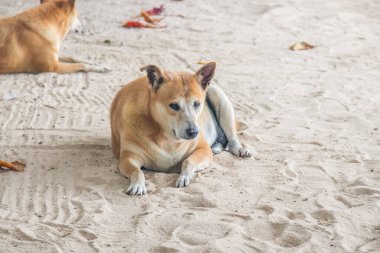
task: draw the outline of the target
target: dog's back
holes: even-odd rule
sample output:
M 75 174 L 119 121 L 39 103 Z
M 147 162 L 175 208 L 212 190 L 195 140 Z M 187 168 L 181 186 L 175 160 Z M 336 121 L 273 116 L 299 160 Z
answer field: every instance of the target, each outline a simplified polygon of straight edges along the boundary
M 10 46 L 12 42 L 10 41 L 14 38 L 12 35 L 15 29 L 15 25 L 12 22 L 12 18 L 2 18 L 4 19 L 0 19 L 0 73 L 7 70 L 5 68 L 7 67 L 6 63 L 12 54 L 13 53 Z

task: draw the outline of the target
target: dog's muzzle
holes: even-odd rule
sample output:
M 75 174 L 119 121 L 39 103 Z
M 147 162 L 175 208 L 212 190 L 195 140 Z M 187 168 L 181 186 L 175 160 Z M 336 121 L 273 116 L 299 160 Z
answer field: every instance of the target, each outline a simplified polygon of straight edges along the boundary
M 81 21 L 76 17 L 73 21 L 71 25 L 70 30 L 72 32 L 79 33 L 83 33 L 83 27 Z
M 197 128 L 188 128 L 185 130 L 186 136 L 187 138 L 185 139 L 193 139 L 197 137 L 199 133 L 199 129 Z

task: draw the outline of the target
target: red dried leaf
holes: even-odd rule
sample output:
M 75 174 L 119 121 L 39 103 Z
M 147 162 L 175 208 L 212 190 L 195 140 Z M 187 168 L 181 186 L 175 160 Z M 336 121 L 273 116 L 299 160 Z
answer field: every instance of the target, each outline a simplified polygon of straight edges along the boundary
M 126 21 L 123 25 L 124 28 L 162 28 L 166 26 L 161 26 L 157 24 L 150 23 L 146 23 L 139 21 Z
M 165 9 L 164 10 L 164 5 L 159 6 L 161 7 L 157 7 L 150 9 L 152 10 L 147 10 L 146 12 L 150 15 L 160 15 Z
M 145 27 L 145 24 L 139 21 L 126 21 L 123 25 L 123 27 L 128 28 L 141 28 Z

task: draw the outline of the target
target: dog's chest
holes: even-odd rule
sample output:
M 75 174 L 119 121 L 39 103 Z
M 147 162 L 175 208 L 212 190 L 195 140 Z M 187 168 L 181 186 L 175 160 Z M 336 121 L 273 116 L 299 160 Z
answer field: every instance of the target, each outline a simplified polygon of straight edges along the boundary
M 156 171 L 167 171 L 174 167 L 180 166 L 182 162 L 186 157 L 186 151 L 185 151 L 181 149 L 171 151 L 171 152 L 163 150 L 157 147 L 153 147 L 151 151 L 150 160 L 149 164 L 147 165 L 148 169 Z

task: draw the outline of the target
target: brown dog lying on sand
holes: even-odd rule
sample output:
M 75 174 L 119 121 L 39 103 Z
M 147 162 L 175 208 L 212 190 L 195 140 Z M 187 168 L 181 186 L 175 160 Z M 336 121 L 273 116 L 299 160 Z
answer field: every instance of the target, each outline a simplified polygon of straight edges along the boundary
M 59 54 L 60 44 L 64 37 L 70 29 L 81 31 L 81 25 L 77 17 L 77 12 L 75 6 L 75 0 L 41 0 L 41 4 L 37 7 L 27 10 L 15 16 L 0 19 L 0 74 L 9 73 L 32 73 L 47 72 L 68 73 L 80 71 L 85 71 L 104 72 L 108 69 L 79 62 L 69 57 L 59 58 Z
M 176 187 L 184 187 L 188 185 L 195 172 L 203 169 L 211 162 L 213 157 L 212 152 L 217 153 L 221 151 L 227 146 L 231 153 L 240 157 L 250 157 L 251 153 L 242 146 L 237 136 L 235 116 L 232 105 L 222 90 L 214 85 L 209 85 L 214 74 L 216 63 L 208 63 L 194 74 L 163 71 L 152 64 L 140 69 L 147 72 L 147 77 L 142 77 L 133 81 L 121 89 L 116 96 L 111 107 L 112 150 L 119 162 L 118 166 L 121 174 L 129 178 L 130 182 L 127 192 L 132 195 L 141 195 L 146 193 L 145 178 L 141 168 L 145 168 L 157 171 L 167 171 L 177 165 L 181 164 L 181 173 L 176 183 Z

